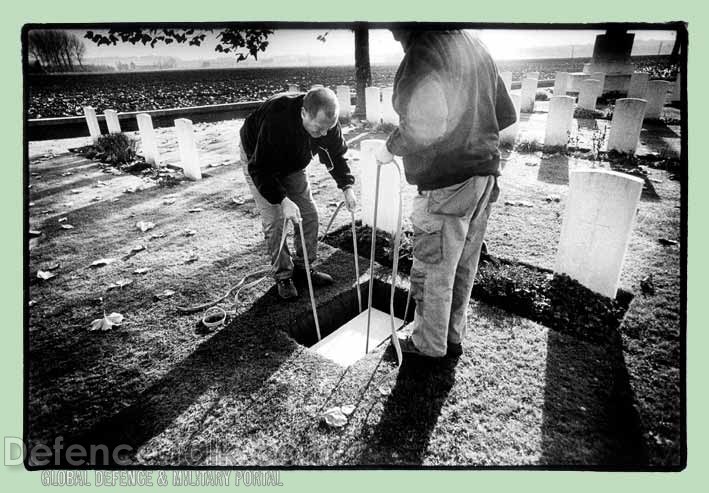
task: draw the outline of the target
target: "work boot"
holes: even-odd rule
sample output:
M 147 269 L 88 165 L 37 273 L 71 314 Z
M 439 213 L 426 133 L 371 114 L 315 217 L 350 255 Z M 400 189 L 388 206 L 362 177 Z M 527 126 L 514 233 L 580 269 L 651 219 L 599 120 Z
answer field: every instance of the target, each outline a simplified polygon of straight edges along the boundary
M 291 278 L 281 279 L 276 280 L 278 294 L 282 300 L 287 300 L 299 297 L 298 296 L 298 292 Z
M 453 358 L 461 356 L 463 352 L 462 345 L 461 343 L 456 343 L 448 342 L 447 345 L 447 351 L 446 356 L 450 358 Z
M 317 271 L 311 268 L 310 270 L 310 274 L 312 281 L 314 287 L 321 287 L 331 285 L 335 282 L 329 274 L 323 272 Z M 307 278 L 305 268 L 300 266 L 294 266 L 294 276 L 297 276 L 307 282 Z
M 399 339 L 399 344 L 402 352 L 402 356 L 415 356 L 432 360 L 439 360 L 443 357 L 436 357 L 430 356 L 420 351 L 415 345 L 410 335 L 404 337 Z

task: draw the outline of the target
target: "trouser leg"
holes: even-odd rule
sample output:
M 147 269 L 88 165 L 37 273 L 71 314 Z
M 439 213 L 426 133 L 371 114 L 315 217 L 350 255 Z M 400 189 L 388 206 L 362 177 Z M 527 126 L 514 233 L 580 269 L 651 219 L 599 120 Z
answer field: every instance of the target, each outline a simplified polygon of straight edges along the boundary
M 453 288 L 453 294 L 451 306 L 451 312 L 448 330 L 448 343 L 459 343 L 464 339 L 467 323 L 467 309 L 477 270 L 482 245 L 492 204 L 488 202 L 489 193 L 480 202 L 479 207 L 471 217 L 463 251 L 456 270 Z
M 279 249 L 282 236 L 285 233 L 283 229 L 283 216 L 281 206 L 272 204 L 265 199 L 259 192 L 252 180 L 248 172 L 246 161 L 242 155 L 242 168 L 245 178 L 255 202 L 257 208 L 259 212 L 267 248 L 271 265 L 275 265 L 274 274 L 274 279 L 287 279 L 292 277 L 293 266 L 293 262 L 290 251 L 285 241 L 279 255 Z
M 317 257 L 317 244 L 319 221 L 318 212 L 314 201 L 305 169 L 291 174 L 283 178 L 282 182 L 286 190 L 286 195 L 290 199 L 299 207 L 302 220 L 300 227 L 302 227 L 309 262 L 312 266 Z M 295 255 L 292 262 L 299 267 L 304 267 L 304 254 L 298 225 L 294 225 L 295 233 Z
M 465 308 L 468 302 L 489 210 L 488 203 L 494 183 L 494 177 L 474 177 L 462 184 L 426 193 L 415 198 L 412 219 L 415 233 L 414 244 L 414 260 L 411 273 L 412 294 L 417 304 L 413 325 L 412 339 L 418 350 L 430 356 L 443 356 L 446 352 L 448 342 L 460 343 L 464 330 Z M 475 257 L 475 266 L 470 264 Z

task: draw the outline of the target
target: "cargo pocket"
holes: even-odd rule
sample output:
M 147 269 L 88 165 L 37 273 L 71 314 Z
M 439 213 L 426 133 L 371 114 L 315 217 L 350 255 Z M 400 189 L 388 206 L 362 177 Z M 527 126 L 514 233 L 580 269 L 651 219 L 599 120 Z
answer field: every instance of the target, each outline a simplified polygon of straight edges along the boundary
M 410 274 L 410 289 L 411 297 L 416 303 L 417 310 L 423 310 L 425 280 L 426 276 L 424 271 L 419 270 L 412 267 Z
M 421 217 L 412 217 L 414 233 L 414 240 L 413 255 L 415 259 L 428 264 L 436 264 L 440 262 L 443 254 L 442 235 L 443 220 L 427 214 Z

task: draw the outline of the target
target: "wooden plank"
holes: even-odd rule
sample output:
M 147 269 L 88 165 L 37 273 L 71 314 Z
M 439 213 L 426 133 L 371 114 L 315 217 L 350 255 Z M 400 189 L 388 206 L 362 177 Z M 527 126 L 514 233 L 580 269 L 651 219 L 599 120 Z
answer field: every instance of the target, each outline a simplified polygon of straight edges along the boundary
M 367 309 L 354 318 L 310 348 L 310 349 L 342 366 L 349 366 L 365 356 L 365 350 L 367 323 Z M 373 308 L 371 316 L 369 346 L 370 353 L 374 349 L 391 335 L 390 314 Z M 404 324 L 403 320 L 395 318 L 395 326 L 397 330 Z

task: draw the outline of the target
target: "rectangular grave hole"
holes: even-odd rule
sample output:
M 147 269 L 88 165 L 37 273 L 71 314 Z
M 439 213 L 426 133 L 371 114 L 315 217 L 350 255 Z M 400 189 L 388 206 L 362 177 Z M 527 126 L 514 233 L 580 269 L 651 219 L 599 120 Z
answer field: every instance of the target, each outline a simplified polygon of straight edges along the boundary
M 339 294 L 329 301 L 317 306 L 318 317 L 321 335 L 323 339 L 354 318 L 359 314 L 356 288 L 352 288 Z M 288 330 L 290 335 L 299 343 L 310 348 L 318 342 L 312 310 L 309 309 L 297 317 Z M 388 314 L 390 306 L 390 294 L 391 284 L 375 279 L 373 283 L 373 307 Z M 408 291 L 397 287 L 394 296 L 394 313 L 396 317 L 403 320 Z M 369 282 L 359 284 L 362 302 L 362 310 L 366 312 L 368 304 L 368 296 Z M 412 320 L 415 308 L 415 301 L 411 298 L 406 320 Z
M 618 288 L 615 300 L 593 292 L 567 276 L 555 274 L 551 270 L 522 262 L 489 256 L 480 262 L 471 297 L 561 332 L 597 344 L 603 344 L 615 339 L 627 309 L 634 297 L 633 293 Z M 352 253 L 351 225 L 346 225 L 329 233 L 324 239 L 325 243 L 347 252 Z M 375 260 L 384 266 L 391 267 L 392 237 L 385 232 L 377 231 L 376 239 Z M 408 275 L 412 264 L 412 234 L 404 232 L 398 267 L 401 274 Z M 366 259 L 370 255 L 371 229 L 357 221 L 358 253 Z M 636 333 L 628 336 L 637 337 Z

